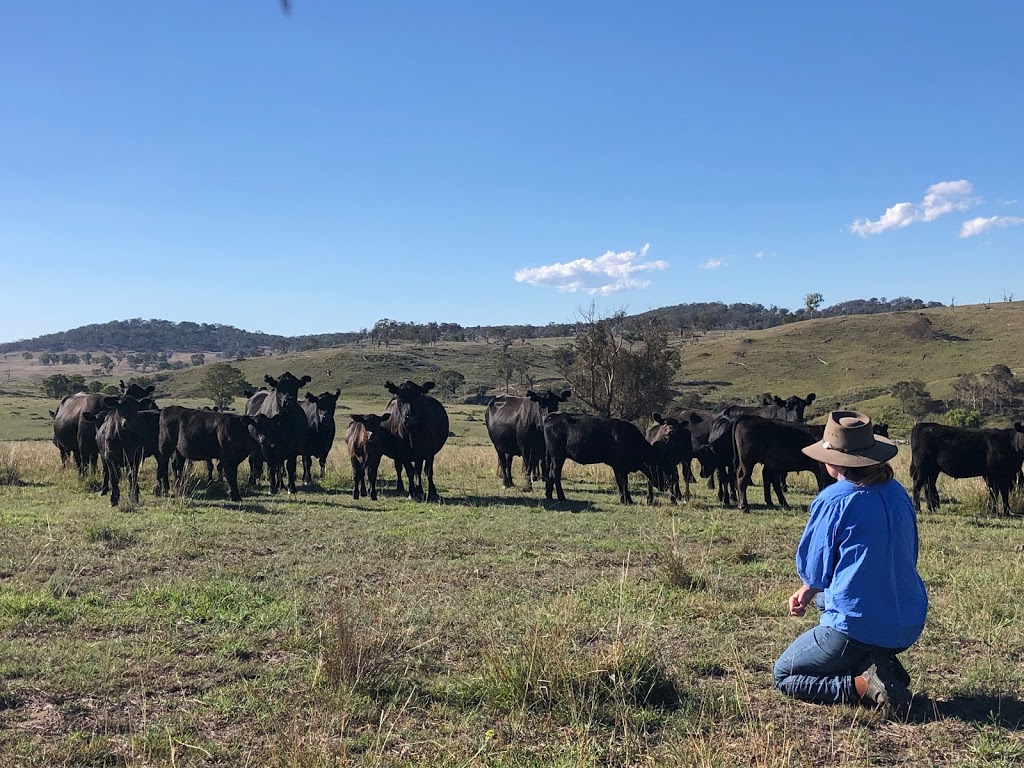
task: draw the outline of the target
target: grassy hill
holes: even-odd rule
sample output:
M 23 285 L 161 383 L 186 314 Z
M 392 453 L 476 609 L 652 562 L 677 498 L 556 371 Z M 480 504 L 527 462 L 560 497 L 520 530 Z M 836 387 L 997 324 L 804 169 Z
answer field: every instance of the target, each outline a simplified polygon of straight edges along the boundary
M 999 363 L 1014 369 L 1024 368 L 1024 301 L 809 320 L 760 331 L 717 331 L 693 340 L 678 340 L 682 364 L 676 386 L 682 401 L 697 395 L 708 401 L 751 401 L 766 390 L 783 395 L 817 393 L 818 403 L 811 416 L 822 413 L 837 402 L 877 414 L 895 403 L 887 392 L 899 380 L 921 379 L 936 398 L 949 397 L 954 377 L 965 372 L 982 372 Z M 498 392 L 493 360 L 499 347 L 475 342 L 451 342 L 428 346 L 401 343 L 375 349 L 367 344 L 254 358 L 234 363 L 255 386 L 261 384 L 265 374 L 278 375 L 286 370 L 313 378 L 309 388 L 317 392 L 341 388 L 343 402 L 371 408 L 386 401 L 383 381 L 426 380 L 449 368 L 466 375 L 465 394 L 484 386 Z M 121 366 L 108 378 L 90 376 L 87 366 L 43 366 L 14 355 L 5 362 L 7 378 L 0 377 L 0 439 L 49 436 L 46 410 L 56 403 L 38 396 L 40 379 L 55 372 L 77 373 L 112 382 L 138 374 Z M 569 339 L 538 339 L 512 348 L 528 352 L 533 368 L 531 373 L 538 387 L 559 383 L 554 351 Z M 204 366 L 173 372 L 158 386 L 170 399 L 199 398 Z

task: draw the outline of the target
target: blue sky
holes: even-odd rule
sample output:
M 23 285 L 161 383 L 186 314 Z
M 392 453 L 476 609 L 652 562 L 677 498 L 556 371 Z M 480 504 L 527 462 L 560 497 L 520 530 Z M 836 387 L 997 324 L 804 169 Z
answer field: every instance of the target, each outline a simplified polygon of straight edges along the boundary
M 420 2 L 341 2 L 294 0 L 287 16 L 276 0 L 175 0 L 168 2 L 0 1 L 0 260 L 5 286 L 0 303 L 0 342 L 87 324 L 136 317 L 215 322 L 274 333 L 297 334 L 359 329 L 380 319 L 499 324 L 569 321 L 583 305 L 636 310 L 692 301 L 747 301 L 798 308 L 807 292 L 820 291 L 828 304 L 852 298 L 910 296 L 962 304 L 1023 294 L 1021 258 L 1024 248 L 1024 5 L 1004 2 L 934 3 Z

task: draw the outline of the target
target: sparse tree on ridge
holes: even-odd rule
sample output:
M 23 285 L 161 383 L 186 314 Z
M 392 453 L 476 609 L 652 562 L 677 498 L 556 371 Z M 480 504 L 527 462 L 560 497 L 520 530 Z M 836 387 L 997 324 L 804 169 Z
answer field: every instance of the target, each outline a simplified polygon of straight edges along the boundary
M 241 395 L 243 390 L 249 386 L 241 371 L 228 363 L 217 363 L 210 366 L 204 373 L 201 386 L 201 392 L 213 400 L 215 406 L 220 407 L 230 406 L 236 397 Z

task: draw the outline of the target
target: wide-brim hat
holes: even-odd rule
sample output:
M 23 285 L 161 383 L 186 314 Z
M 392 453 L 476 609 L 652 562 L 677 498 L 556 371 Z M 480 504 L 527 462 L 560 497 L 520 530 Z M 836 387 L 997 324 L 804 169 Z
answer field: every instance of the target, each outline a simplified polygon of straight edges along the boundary
M 803 448 L 802 453 L 818 461 L 840 467 L 870 467 L 890 460 L 897 454 L 898 449 L 895 443 L 888 439 L 874 434 L 871 419 L 865 414 L 853 411 L 833 411 L 829 416 L 824 430 L 823 439 Z

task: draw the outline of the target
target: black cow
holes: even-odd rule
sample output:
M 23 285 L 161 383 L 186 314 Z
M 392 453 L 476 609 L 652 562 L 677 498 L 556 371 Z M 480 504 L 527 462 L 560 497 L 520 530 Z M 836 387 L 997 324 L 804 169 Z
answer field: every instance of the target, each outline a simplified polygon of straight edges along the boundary
M 369 482 L 369 496 L 371 500 L 377 500 L 377 475 L 382 456 L 387 455 L 392 456 L 400 452 L 400 446 L 396 445 L 397 438 L 382 424 L 391 418 L 391 413 L 386 413 L 381 416 L 374 414 L 353 414 L 345 439 L 353 471 L 353 500 L 367 495 L 367 478 Z
M 762 481 L 764 487 L 766 507 L 772 508 L 771 487 L 775 488 L 781 507 L 789 509 L 782 488 L 780 474 L 797 471 L 810 471 L 815 475 L 819 491 L 833 481 L 820 462 L 814 460 L 802 453 L 802 448 L 822 439 L 824 425 L 809 425 L 748 415 L 744 415 L 736 419 L 733 425 L 733 445 L 737 487 L 740 509 L 745 512 L 749 510 L 746 492 L 751 482 L 751 474 L 756 464 L 763 464 Z
M 176 479 L 180 480 L 185 461 L 207 461 L 218 460 L 230 490 L 230 498 L 234 501 L 241 501 L 237 483 L 237 469 L 239 464 L 263 443 L 268 441 L 271 419 L 265 416 L 253 417 L 174 406 L 169 406 L 160 412 L 160 424 L 156 495 L 170 490 L 168 466 L 173 461 Z
M 273 452 L 255 449 L 250 457 L 250 485 L 254 487 L 261 475 L 264 461 L 268 463 L 270 491 L 273 495 L 284 483 L 284 473 L 286 468 L 288 477 L 287 485 L 289 493 L 296 493 L 296 472 L 297 458 L 303 450 L 309 429 L 309 421 L 298 400 L 298 390 L 312 379 L 308 376 L 298 378 L 287 372 L 276 380 L 267 374 L 264 379 L 271 389 L 257 391 L 247 401 L 245 411 L 250 418 L 260 414 L 270 418 L 281 416 L 278 424 L 279 436 Z
M 440 402 L 426 394 L 435 386 L 433 381 L 426 382 L 421 386 L 408 380 L 399 386 L 388 380 L 384 385 L 393 396 L 384 410 L 392 416 L 382 425 L 398 439 L 392 444 L 397 454 L 393 457 L 398 478 L 398 492 L 403 493 L 401 471 L 404 467 L 408 477 L 410 498 L 423 498 L 422 475 L 426 472 L 428 485 L 426 497 L 428 501 L 436 500 L 438 496 L 433 477 L 434 458 L 446 442 L 449 432 L 449 419 L 446 411 Z
M 532 488 L 532 480 L 537 479 L 544 457 L 545 450 L 543 426 L 543 417 L 549 413 L 557 412 L 560 404 L 568 400 L 571 395 L 570 389 L 556 394 L 549 389 L 541 394 L 528 389 L 525 397 L 503 395 L 496 397 L 488 404 L 484 417 L 486 428 L 497 453 L 504 487 L 512 487 L 512 461 L 514 456 L 522 456 L 527 490 Z
M 559 501 L 566 500 L 561 482 L 563 465 L 567 458 L 581 464 L 604 463 L 613 469 L 621 503 L 632 504 L 632 499 L 629 491 L 628 476 L 630 472 L 643 472 L 648 481 L 647 502 L 652 505 L 654 485 L 674 471 L 674 465 L 668 465 L 669 458 L 661 455 L 656 447 L 651 445 L 640 430 L 628 421 L 597 416 L 559 412 L 547 415 L 544 420 L 547 472 L 545 496 L 550 501 L 554 490 Z
M 53 444 L 58 448 L 62 467 L 66 467 L 68 458 L 71 454 L 71 451 L 66 448 L 58 442 L 56 430 L 54 430 L 54 436 L 52 439 Z M 49 410 L 48 412 L 52 421 L 56 419 L 57 411 Z
M 656 423 L 646 432 L 646 439 L 658 452 L 657 469 L 664 477 L 659 478 L 658 486 L 663 487 L 668 486 L 670 493 L 670 502 L 674 504 L 681 498 L 686 500 L 690 499 L 688 470 L 691 464 L 693 454 L 692 439 L 687 423 L 671 417 L 664 417 L 659 413 L 655 413 L 651 416 Z M 684 490 L 681 494 L 679 484 L 680 474 L 676 465 L 683 465 Z M 671 470 L 666 473 L 664 468 L 671 464 Z
M 53 441 L 65 461 L 68 454 L 72 456 L 79 473 L 84 475 L 90 468 L 95 471 L 99 455 L 95 439 L 96 431 L 95 420 L 90 421 L 82 418 L 83 414 L 97 415 L 107 409 L 104 405 L 104 395 L 92 393 L 75 393 L 64 398 L 56 410 L 53 422 Z
M 150 385 L 143 387 L 133 382 L 127 386 L 123 380 L 119 380 L 119 388 L 121 396 L 126 396 L 137 400 L 141 400 L 152 397 L 155 390 L 155 385 Z
M 723 415 L 735 418 L 744 415 L 756 415 L 764 418 L 796 422 L 803 422 L 806 407 L 810 405 L 816 398 L 815 393 L 811 393 L 804 399 L 794 394 L 785 400 L 777 396 L 767 395 L 762 398 L 762 404 L 758 406 L 729 405 L 717 409 L 715 416 Z
M 707 443 L 695 451 L 694 455 L 700 465 L 700 476 L 710 480 L 713 476 L 718 475 L 718 499 L 726 508 L 731 506 L 737 502 L 732 428 L 735 420 L 726 417 L 715 418 L 709 431 Z
M 328 455 L 333 445 L 336 433 L 335 416 L 337 401 L 340 395 L 340 388 L 333 394 L 326 392 L 316 396 L 308 392 L 300 405 L 306 416 L 309 429 L 302 451 L 303 461 L 303 483 L 312 483 L 311 467 L 313 457 L 318 458 L 321 471 L 321 480 L 325 475 L 325 468 Z
M 935 423 L 922 422 L 914 426 L 911 435 L 911 472 L 915 510 L 920 511 L 920 491 L 924 487 L 929 511 L 934 511 L 940 507 L 936 483 L 939 474 L 944 473 L 954 478 L 983 477 L 987 483 L 992 513 L 996 513 L 998 496 L 1002 496 L 1004 514 L 1009 514 L 1009 492 L 1016 479 L 1024 461 L 1024 428 L 1019 421 L 1010 429 L 976 429 L 947 426 Z
M 674 418 L 687 426 L 691 436 L 692 453 L 691 460 L 696 457 L 696 452 L 701 448 L 707 445 L 714 413 L 709 410 L 678 408 L 673 408 L 664 414 L 665 418 Z M 696 482 L 696 477 L 693 475 L 691 461 L 682 466 L 684 476 L 687 482 Z M 709 478 L 708 488 L 714 489 L 714 480 Z
M 147 440 L 147 422 L 140 414 L 140 408 L 144 406 L 132 397 L 105 397 L 103 404 L 107 409 L 101 413 L 84 412 L 81 418 L 96 425 L 95 441 L 104 469 L 104 486 L 109 481 L 111 506 L 117 506 L 120 499 L 120 476 L 123 469 L 127 477 L 130 501 L 139 502 L 139 469 L 144 456 Z M 145 400 L 145 404 L 151 404 L 151 400 Z

